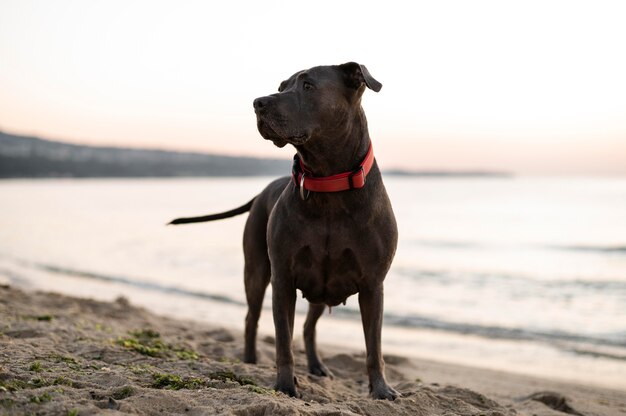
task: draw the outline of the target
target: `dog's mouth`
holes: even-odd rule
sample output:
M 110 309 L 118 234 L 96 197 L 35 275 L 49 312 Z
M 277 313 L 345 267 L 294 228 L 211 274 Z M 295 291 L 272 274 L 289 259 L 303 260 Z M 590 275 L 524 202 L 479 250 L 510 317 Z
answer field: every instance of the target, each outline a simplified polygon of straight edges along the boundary
M 301 132 L 293 133 L 285 131 L 286 129 L 281 125 L 271 120 L 265 120 L 258 116 L 257 123 L 258 130 L 264 139 L 272 141 L 277 147 L 281 148 L 288 144 L 297 145 L 303 145 L 310 137 L 308 133 Z
M 303 134 L 297 135 L 286 139 L 287 141 L 288 142 L 294 145 L 301 145 L 305 143 L 309 139 L 309 135 L 305 133 Z
M 257 127 L 259 132 L 264 139 L 272 141 L 274 145 L 280 148 L 285 146 L 289 143 L 283 138 L 274 130 L 270 124 L 264 121 L 260 118 L 258 118 L 257 123 Z

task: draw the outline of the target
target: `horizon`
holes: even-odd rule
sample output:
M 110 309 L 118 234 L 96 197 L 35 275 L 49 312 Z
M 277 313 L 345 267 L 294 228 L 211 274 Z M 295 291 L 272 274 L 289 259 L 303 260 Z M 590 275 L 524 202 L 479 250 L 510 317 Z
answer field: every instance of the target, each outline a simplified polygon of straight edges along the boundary
M 618 178 L 626 176 L 624 173 L 569 173 L 565 174 L 555 173 L 530 173 L 518 172 L 511 170 L 498 170 L 485 168 L 465 169 L 450 167 L 417 168 L 389 165 L 380 167 L 383 173 L 396 172 L 404 173 L 427 174 L 431 173 L 438 174 L 483 174 L 507 177 L 580 177 L 596 177 L 600 178 L 605 177 L 609 178 L 614 177 Z M 15 132 L 7 131 L 0 127 L 0 134 L 10 135 L 20 137 L 37 139 L 65 145 L 86 146 L 105 149 L 110 148 L 126 150 L 157 151 L 180 153 L 191 153 L 201 155 L 209 155 L 221 157 L 248 158 L 256 158 L 270 160 L 291 160 L 293 157 L 293 152 L 285 156 L 281 155 L 257 155 L 233 153 L 222 153 L 210 151 L 200 150 L 171 149 L 163 147 L 135 146 L 116 143 L 112 144 L 86 143 L 68 141 L 61 138 L 48 137 L 44 137 L 40 135 L 32 135 Z
M 337 64 L 349 61 L 363 63 L 384 86 L 379 94 L 366 90 L 363 101 L 379 163 L 385 169 L 466 171 L 473 170 L 506 171 L 521 175 L 626 175 L 626 56 L 621 53 L 620 39 L 626 39 L 626 28 L 621 21 L 626 5 L 618 1 L 591 3 L 560 1 L 504 4 L 495 1 L 430 3 L 420 2 L 407 6 L 347 2 L 333 5 L 333 16 L 323 4 L 313 9 L 276 1 L 265 4 L 243 1 L 226 4 L 155 2 L 141 1 L 90 3 L 60 1 L 52 4 L 29 1 L 6 1 L 0 4 L 0 53 L 3 69 L 0 73 L 0 125 L 5 132 L 83 145 L 157 149 L 255 157 L 290 158 L 293 148 L 279 149 L 259 137 L 251 100 L 275 92 L 279 82 L 298 70 L 320 64 Z
M 156 147 L 137 147 L 118 145 L 104 145 L 79 143 L 67 141 L 61 139 L 38 136 L 34 136 L 19 134 L 12 132 L 8 132 L 0 128 L 0 135 L 4 135 L 17 137 L 25 139 L 32 139 L 46 141 L 58 145 L 81 146 L 86 146 L 95 149 L 113 149 L 127 151 L 168 152 L 222 157 L 243 158 L 255 158 L 264 160 L 279 161 L 290 161 L 292 157 L 287 158 L 266 156 L 259 156 L 240 154 L 229 154 L 201 151 L 194 151 L 174 150 Z M 391 166 L 383 169 L 383 173 L 404 174 L 461 174 L 481 174 L 501 176 L 518 176 L 515 172 L 505 171 L 479 170 L 473 170 L 465 171 L 450 169 L 442 169 L 414 170 L 398 167 Z M 107 178 L 107 176 L 95 176 L 99 178 Z M 137 178 L 133 176 L 129 178 Z M 153 176 L 145 176 L 149 178 Z M 15 178 L 21 178 L 20 176 Z

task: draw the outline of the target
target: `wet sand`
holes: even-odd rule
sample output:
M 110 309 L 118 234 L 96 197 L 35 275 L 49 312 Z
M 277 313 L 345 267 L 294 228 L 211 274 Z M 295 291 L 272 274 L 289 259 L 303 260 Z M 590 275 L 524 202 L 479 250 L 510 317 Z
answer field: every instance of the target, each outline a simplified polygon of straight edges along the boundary
M 273 337 L 259 339 L 259 365 L 242 364 L 243 339 L 240 331 L 191 321 L 183 321 L 155 315 L 120 298 L 114 302 L 103 302 L 44 292 L 26 292 L 7 286 L 0 286 L 0 414 L 84 415 L 119 412 L 126 414 L 245 415 L 559 415 L 571 414 L 592 415 L 626 415 L 626 392 L 546 380 L 507 373 L 389 355 L 385 356 L 388 380 L 403 396 L 394 402 L 369 400 L 363 352 L 326 345 L 321 347 L 321 355 L 335 376 L 331 379 L 308 375 L 301 339 L 295 342 L 296 370 L 301 398 L 292 398 L 272 390 L 275 375 Z

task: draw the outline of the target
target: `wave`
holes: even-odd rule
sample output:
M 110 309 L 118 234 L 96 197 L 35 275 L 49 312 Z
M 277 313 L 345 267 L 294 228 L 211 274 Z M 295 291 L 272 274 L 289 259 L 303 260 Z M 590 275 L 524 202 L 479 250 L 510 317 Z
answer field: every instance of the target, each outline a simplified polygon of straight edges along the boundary
M 552 246 L 550 247 L 558 250 L 571 251 L 586 252 L 607 253 L 626 254 L 626 246 L 617 245 L 613 246 L 609 245 L 605 246 L 583 245 L 564 245 L 560 246 Z
M 491 245 L 482 243 L 465 241 L 458 241 L 436 240 L 413 240 L 408 242 L 409 244 L 427 247 L 443 248 L 458 249 L 477 249 L 490 247 L 496 247 L 496 245 Z
M 593 289 L 599 291 L 610 291 L 614 293 L 618 291 L 622 291 L 626 293 L 626 281 L 610 280 L 593 280 L 576 278 L 570 279 L 540 280 L 520 274 L 506 273 L 480 272 L 469 272 L 457 273 L 445 270 L 429 269 L 417 269 L 402 267 L 394 267 L 391 272 L 415 280 L 421 280 L 425 281 L 432 280 L 444 285 L 461 282 L 468 284 L 480 285 L 490 282 L 505 282 L 509 285 L 516 283 L 526 288 L 534 287 L 536 290 L 545 289 L 555 289 L 560 290 L 568 288 L 589 289 Z
M 626 353 L 619 353 L 607 352 L 599 350 L 587 348 L 567 348 L 566 350 L 575 354 L 579 355 L 583 355 L 590 356 L 596 358 L 605 358 L 617 360 L 621 360 L 626 361 Z
M 385 324 L 405 328 L 429 329 L 459 334 L 479 336 L 484 338 L 523 341 L 535 341 L 548 343 L 570 352 L 582 355 L 589 355 L 622 360 L 626 360 L 626 354 L 611 354 L 593 349 L 588 345 L 619 347 L 626 347 L 626 333 L 614 334 L 607 334 L 603 336 L 582 335 L 559 330 L 547 331 L 486 325 L 447 321 L 424 316 L 385 312 L 384 316 Z M 231 297 L 200 291 L 194 291 L 122 276 L 116 276 L 80 270 L 43 263 L 15 260 L 22 265 L 41 270 L 46 272 L 79 278 L 90 279 L 126 285 L 169 294 L 198 298 L 210 301 L 246 307 L 246 303 Z M 333 310 L 333 315 L 346 319 L 360 321 L 360 310 L 348 307 L 341 307 Z M 15 273 L 7 274 L 10 279 L 19 278 Z
M 223 295 L 213 294 L 205 292 L 188 290 L 173 286 L 150 282 L 127 277 L 108 275 L 92 272 L 73 269 L 44 263 L 30 262 L 19 260 L 20 264 L 48 272 L 72 277 L 89 279 L 121 284 L 164 293 L 186 296 L 241 306 L 248 306 L 245 302 Z M 9 278 L 13 277 L 9 274 Z
M 384 313 L 385 324 L 407 328 L 431 329 L 460 334 L 480 336 L 485 338 L 522 341 L 540 341 L 552 343 L 580 343 L 596 345 L 619 347 L 626 347 L 626 338 L 617 333 L 602 337 L 583 335 L 562 331 L 546 331 L 475 324 L 446 321 L 428 317 L 413 315 L 406 315 L 390 313 Z M 360 311 L 350 308 L 340 308 L 332 313 L 351 318 L 360 319 Z M 575 349 L 568 345 L 567 350 L 578 353 L 583 353 L 584 349 L 580 348 Z M 614 358 L 626 359 L 626 355 L 622 356 L 615 355 Z
M 530 244 L 517 244 L 495 243 L 468 241 L 428 240 L 418 240 L 409 241 L 408 243 L 414 245 L 433 248 L 456 249 L 460 249 L 481 250 L 485 249 L 492 250 L 528 249 L 541 250 L 549 249 L 550 250 L 569 251 L 595 253 L 614 254 L 626 254 L 626 245 L 587 245 L 583 244 L 577 245 L 552 245 Z

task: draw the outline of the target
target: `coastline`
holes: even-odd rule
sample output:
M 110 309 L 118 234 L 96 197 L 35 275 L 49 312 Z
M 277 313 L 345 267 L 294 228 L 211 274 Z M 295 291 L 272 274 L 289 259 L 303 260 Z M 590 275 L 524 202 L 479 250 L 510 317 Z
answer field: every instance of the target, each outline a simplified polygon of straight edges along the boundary
M 31 413 L 61 415 L 91 414 L 106 409 L 131 414 L 298 414 L 319 415 L 342 414 L 504 415 L 513 414 L 544 415 L 563 415 L 565 410 L 572 414 L 595 415 L 622 415 L 626 413 L 626 392 L 553 381 L 514 374 L 386 354 L 388 381 L 404 395 L 394 402 L 376 401 L 367 398 L 367 379 L 364 362 L 364 352 L 326 345 L 321 346 L 321 355 L 335 376 L 333 380 L 307 375 L 302 343 L 295 341 L 296 370 L 302 399 L 290 398 L 271 389 L 274 379 L 274 347 L 272 337 L 264 337 L 258 341 L 259 365 L 250 365 L 239 362 L 243 347 L 242 334 L 238 331 L 207 324 L 158 316 L 121 298 L 113 302 L 104 302 L 45 292 L 26 292 L 4 284 L 0 289 L 0 413 L 9 415 Z
M 395 177 L 385 180 L 402 232 L 394 263 L 385 281 L 385 321 L 382 340 L 384 353 L 517 373 L 626 391 L 626 350 L 623 315 L 626 305 L 626 257 L 618 248 L 623 246 L 625 205 L 618 203 L 626 182 L 586 179 L 576 181 L 524 178 L 509 181 L 465 180 L 437 181 Z M 0 227 L 6 242 L 0 252 L 0 281 L 30 290 L 60 291 L 68 295 L 111 301 L 121 293 L 137 305 L 166 316 L 196 320 L 241 330 L 246 313 L 241 236 L 247 216 L 192 227 L 167 227 L 163 224 L 176 215 L 206 213 L 233 208 L 264 187 L 269 178 L 213 179 L 181 180 L 68 180 L 0 182 L 4 199 Z M 360 351 L 364 346 L 358 300 L 354 297 L 319 320 L 319 344 L 335 343 Z M 270 336 L 274 331 L 271 315 L 271 287 L 267 292 L 259 332 Z M 295 336 L 301 331 L 307 307 L 306 302 L 298 300 Z M 599 198 L 586 198 L 590 191 Z M 573 250 L 584 246 L 592 250 Z

